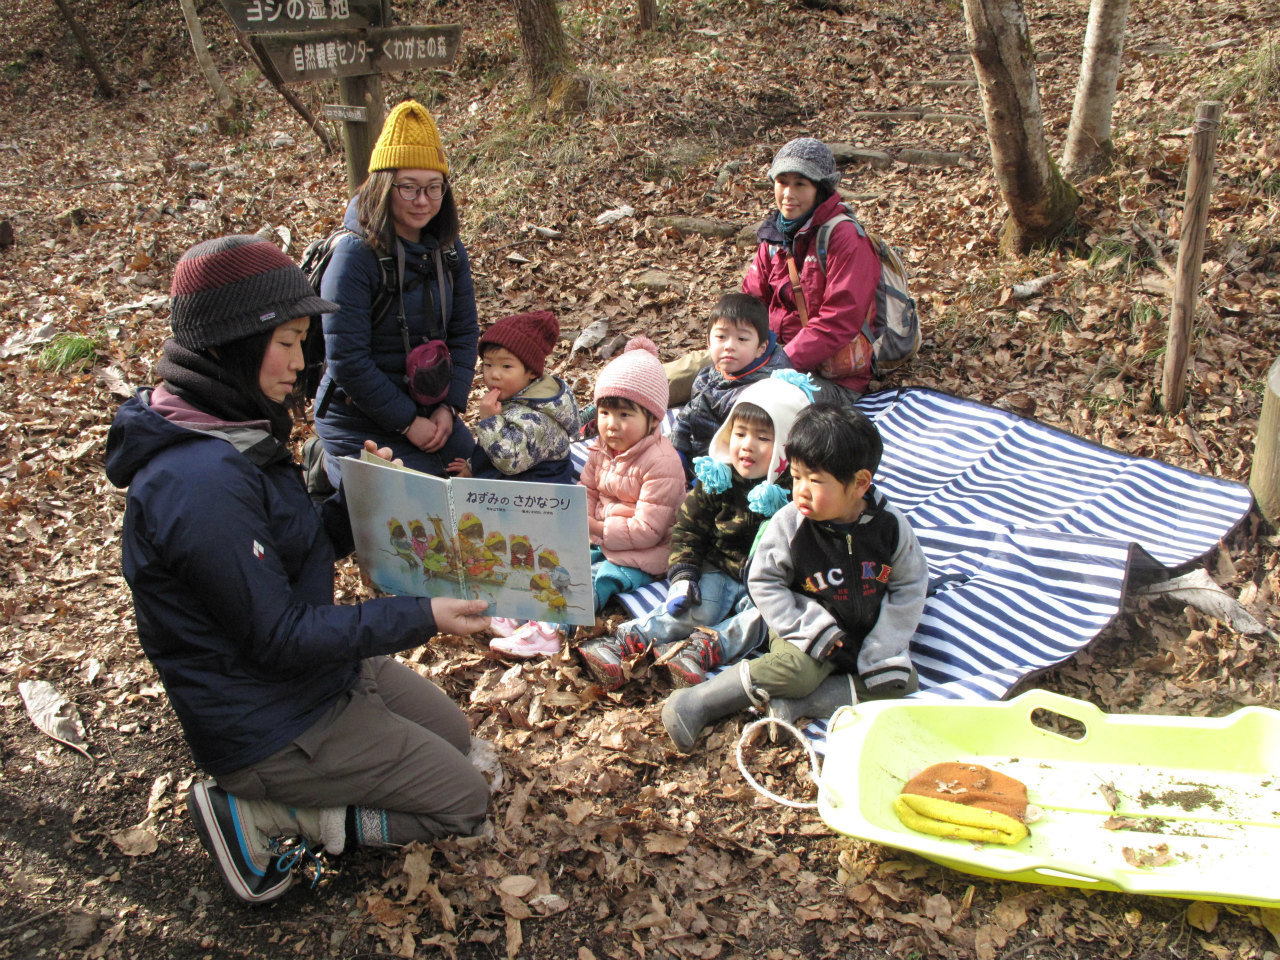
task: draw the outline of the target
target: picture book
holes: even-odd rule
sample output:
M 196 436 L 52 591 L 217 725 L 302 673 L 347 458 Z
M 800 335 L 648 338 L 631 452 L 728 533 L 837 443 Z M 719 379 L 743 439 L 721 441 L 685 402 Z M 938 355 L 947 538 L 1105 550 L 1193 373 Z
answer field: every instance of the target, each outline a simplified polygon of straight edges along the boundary
M 489 602 L 489 615 L 583 625 L 594 624 L 586 492 L 581 486 L 501 480 L 434 477 L 369 455 L 342 459 L 342 477 L 360 567 L 378 589 L 389 594 L 438 597 L 479 598 Z

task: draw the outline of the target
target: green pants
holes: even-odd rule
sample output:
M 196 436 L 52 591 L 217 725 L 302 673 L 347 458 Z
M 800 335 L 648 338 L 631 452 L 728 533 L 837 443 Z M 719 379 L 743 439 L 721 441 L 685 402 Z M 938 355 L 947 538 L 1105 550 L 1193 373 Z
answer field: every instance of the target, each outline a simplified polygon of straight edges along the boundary
M 769 693 L 770 697 L 801 699 L 808 696 L 834 670 L 831 662 L 815 660 L 796 646 L 770 631 L 768 653 L 748 663 L 752 685 Z M 878 698 L 869 694 L 861 678 L 855 676 L 854 683 L 859 702 Z M 906 693 L 912 692 L 918 688 L 917 674 L 913 666 Z

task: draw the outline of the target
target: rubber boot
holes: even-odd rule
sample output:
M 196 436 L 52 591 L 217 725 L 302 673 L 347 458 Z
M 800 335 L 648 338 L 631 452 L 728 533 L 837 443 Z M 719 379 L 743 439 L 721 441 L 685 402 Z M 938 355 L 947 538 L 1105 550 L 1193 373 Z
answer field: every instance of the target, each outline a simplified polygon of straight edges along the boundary
M 784 698 L 772 698 L 767 709 L 767 715 L 793 725 L 803 718 L 822 720 L 829 719 L 839 707 L 858 703 L 853 674 L 833 673 L 824 679 L 807 697 L 794 699 Z M 776 741 L 779 728 L 774 726 L 770 728 L 771 739 Z
M 744 709 L 753 703 L 750 691 L 750 676 L 747 662 L 740 662 L 697 685 L 675 690 L 665 701 L 662 712 L 663 725 L 679 751 L 686 754 L 690 753 L 704 728 L 713 721 Z

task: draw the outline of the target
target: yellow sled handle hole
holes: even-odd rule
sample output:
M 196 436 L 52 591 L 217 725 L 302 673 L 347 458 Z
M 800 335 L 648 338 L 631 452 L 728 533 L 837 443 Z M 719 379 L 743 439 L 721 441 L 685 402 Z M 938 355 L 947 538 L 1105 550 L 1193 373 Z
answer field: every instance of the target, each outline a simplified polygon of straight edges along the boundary
M 1032 725 L 1047 733 L 1076 742 L 1083 742 L 1088 737 L 1088 727 L 1081 719 L 1044 707 L 1037 707 L 1030 712 L 1029 719 Z

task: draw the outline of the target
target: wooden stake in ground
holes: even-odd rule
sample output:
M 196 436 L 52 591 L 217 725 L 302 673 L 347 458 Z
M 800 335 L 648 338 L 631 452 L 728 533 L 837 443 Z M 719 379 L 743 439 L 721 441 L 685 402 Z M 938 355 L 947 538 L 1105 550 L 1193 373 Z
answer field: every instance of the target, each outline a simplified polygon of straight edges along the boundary
M 75 36 L 84 57 L 98 84 L 100 90 L 104 97 L 109 98 L 114 97 L 114 89 L 91 47 L 87 33 L 74 14 L 66 0 L 55 0 L 55 4 Z
M 1174 414 L 1183 409 L 1186 393 L 1186 374 L 1190 352 L 1190 335 L 1192 330 L 1203 256 L 1209 201 L 1212 191 L 1216 141 L 1222 110 L 1221 102 L 1209 101 L 1198 105 L 1194 132 L 1173 298 L 1162 379 L 1162 403 L 1165 413 Z
M 1266 393 L 1259 422 L 1249 483 L 1263 515 L 1272 522 L 1280 520 L 1280 359 L 1271 366 L 1265 382 Z

